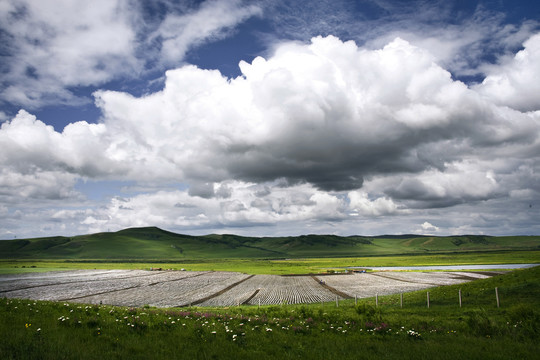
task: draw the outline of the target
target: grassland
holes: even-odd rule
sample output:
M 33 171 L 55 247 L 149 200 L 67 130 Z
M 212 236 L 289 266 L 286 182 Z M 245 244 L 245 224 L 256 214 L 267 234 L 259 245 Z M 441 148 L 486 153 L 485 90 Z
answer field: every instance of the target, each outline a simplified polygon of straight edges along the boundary
M 129 262 L 100 260 L 14 260 L 10 259 L 0 260 L 0 274 L 85 269 L 141 269 L 160 268 L 177 270 L 184 269 L 194 271 L 231 271 L 252 274 L 276 274 L 274 275 L 321 273 L 331 270 L 343 271 L 344 267 L 357 266 L 400 266 L 482 264 L 529 263 L 540 263 L 540 250 L 531 250 L 529 251 L 513 251 L 457 254 L 445 254 L 397 256 L 379 256 L 335 258 L 273 259 L 219 259 L 209 260 L 199 259 L 170 262 L 171 261 L 133 261 Z
M 539 349 L 538 340 L 540 333 L 540 267 L 535 267 L 465 284 L 430 289 L 431 306 L 426 308 L 426 291 L 405 294 L 403 309 L 398 296 L 379 297 L 378 307 L 373 299 L 361 299 L 356 306 L 353 300 L 341 301 L 338 308 L 334 303 L 306 305 L 262 306 L 244 306 L 224 308 L 193 308 L 175 309 L 133 308 L 6 299 L 0 300 L 0 359 L 95 359 L 99 358 L 168 359 L 274 359 L 308 358 L 313 359 L 487 359 L 537 359 Z M 496 286 L 500 292 L 500 307 L 496 306 L 494 292 Z M 463 294 L 463 307 L 459 307 L 457 293 L 460 288 Z
M 156 228 L 134 228 L 112 233 L 102 233 L 72 237 L 57 237 L 0 241 L 0 274 L 12 273 L 80 269 L 147 269 L 153 267 L 172 269 L 235 271 L 253 274 L 287 274 L 318 273 L 350 266 L 389 266 L 524 263 L 540 263 L 540 236 L 510 237 L 469 236 L 431 237 L 412 235 L 374 237 L 317 235 L 275 238 L 261 238 L 226 235 L 191 236 L 172 233 Z
M 273 238 L 244 237 L 233 235 L 190 236 L 172 233 L 156 228 L 134 228 L 111 233 L 102 233 L 71 237 L 57 237 L 0 241 L 0 259 L 56 259 L 137 262 L 146 261 L 177 262 L 197 260 L 244 259 L 279 259 L 359 257 L 380 256 L 452 254 L 464 253 L 523 251 L 540 251 L 540 236 L 516 237 L 462 236 L 446 237 L 429 237 L 414 235 L 374 237 L 362 237 L 358 236 L 342 237 L 330 235 L 309 235 L 293 237 Z
M 398 295 L 379 297 L 377 307 L 373 298 L 341 301 L 338 308 L 334 303 L 299 305 L 175 309 L 133 308 L 9 299 L 0 299 L 0 359 L 125 359 L 230 359 L 289 359 L 298 358 L 321 359 L 487 359 L 536 359 L 539 351 L 540 319 L 540 266 L 465 284 L 430 289 L 430 309 L 426 305 L 426 291 L 405 294 L 403 309 Z M 0 273 L 81 269 L 147 269 L 151 267 L 196 270 L 223 270 L 259 274 L 285 274 L 318 273 L 350 266 L 390 266 L 468 264 L 540 263 L 540 237 L 492 237 L 464 236 L 443 238 L 415 236 L 360 237 L 308 236 L 281 238 L 249 238 L 230 235 L 188 236 L 170 233 L 156 228 L 144 228 L 66 238 L 62 237 L 0 241 Z M 496 305 L 494 291 L 497 286 L 501 298 L 500 309 Z M 462 289 L 464 307 L 459 307 L 457 293 Z

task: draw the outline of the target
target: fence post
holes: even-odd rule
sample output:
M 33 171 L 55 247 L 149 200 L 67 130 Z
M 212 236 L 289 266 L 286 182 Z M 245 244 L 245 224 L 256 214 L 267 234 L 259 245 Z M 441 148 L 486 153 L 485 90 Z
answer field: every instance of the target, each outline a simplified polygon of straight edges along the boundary
M 403 308 L 403 293 L 400 293 L 400 307 Z
M 378 307 L 378 295 L 377 293 L 375 298 L 376 302 L 376 307 Z
M 427 293 L 427 308 L 430 308 L 430 301 L 429 290 Z
M 461 309 L 462 306 L 462 293 L 460 288 L 459 290 L 459 305 Z
M 496 287 L 495 290 L 496 298 L 497 308 L 501 307 L 500 306 L 499 297 L 498 291 L 498 287 Z
M 336 307 L 339 307 L 338 301 L 338 297 L 336 294 Z
M 260 297 L 258 300 L 258 308 L 260 308 Z
M 355 306 L 357 306 L 357 295 L 355 295 Z

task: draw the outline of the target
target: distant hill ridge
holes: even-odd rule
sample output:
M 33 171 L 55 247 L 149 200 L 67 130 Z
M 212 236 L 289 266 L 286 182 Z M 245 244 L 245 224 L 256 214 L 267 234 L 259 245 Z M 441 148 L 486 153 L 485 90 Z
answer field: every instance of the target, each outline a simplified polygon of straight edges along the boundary
M 68 237 L 59 236 L 42 238 L 7 240 L 0 241 L 0 259 L 13 259 L 132 260 L 169 260 L 174 261 L 194 259 L 255 258 L 281 259 L 285 258 L 374 256 L 406 254 L 428 254 L 464 252 L 522 250 L 540 250 L 540 236 L 511 236 L 501 237 L 474 235 L 467 235 L 440 237 L 410 234 L 405 235 L 357 236 L 315 235 L 307 235 L 284 237 L 251 237 L 228 234 L 216 234 L 196 236 L 173 233 L 156 227 L 143 227 L 141 228 L 130 228 L 118 231 Z

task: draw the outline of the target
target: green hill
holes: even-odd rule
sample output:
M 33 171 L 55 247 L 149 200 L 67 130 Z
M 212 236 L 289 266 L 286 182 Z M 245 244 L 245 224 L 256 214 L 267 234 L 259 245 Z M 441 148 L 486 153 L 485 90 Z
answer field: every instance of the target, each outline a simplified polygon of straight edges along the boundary
M 483 252 L 521 250 L 540 250 L 540 236 L 498 237 L 465 235 L 461 236 L 441 237 L 410 235 L 366 237 L 358 236 L 343 237 L 332 235 L 307 235 L 292 237 L 246 237 L 226 234 L 220 235 L 192 236 L 173 233 L 154 227 L 124 229 L 120 231 L 70 237 L 56 237 L 10 240 L 0 241 L 0 259 L 60 259 L 83 260 L 161 260 L 224 259 L 270 258 L 275 259 L 313 257 L 351 257 L 414 254 L 445 254 L 471 252 Z

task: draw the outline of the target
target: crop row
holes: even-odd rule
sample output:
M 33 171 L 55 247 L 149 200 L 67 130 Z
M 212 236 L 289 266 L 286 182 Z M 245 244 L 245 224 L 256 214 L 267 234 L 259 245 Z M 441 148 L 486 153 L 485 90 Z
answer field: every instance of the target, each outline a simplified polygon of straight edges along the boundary
M 476 273 L 428 272 L 382 272 L 347 275 L 330 275 L 314 278 L 307 276 L 248 275 L 234 272 L 140 271 L 125 271 L 80 271 L 26 275 L 22 276 L 0 276 L 0 297 L 61 301 L 70 301 L 97 304 L 101 303 L 115 305 L 140 307 L 147 304 L 152 306 L 165 307 L 186 306 L 192 304 L 204 306 L 229 306 L 241 304 L 264 305 L 286 303 L 295 304 L 333 301 L 340 294 L 361 297 L 367 297 L 418 290 L 434 286 L 453 284 L 488 276 Z
M 371 273 L 360 273 L 349 275 L 332 275 L 320 277 L 326 284 L 347 294 L 352 297 L 371 297 L 377 294 L 384 295 L 419 290 L 436 286 L 456 284 L 461 283 L 475 279 L 488 277 L 489 276 L 477 273 L 461 272 L 375 272 Z
M 475 279 L 481 279 L 489 277 L 489 275 L 475 272 L 401 272 L 389 272 L 371 273 L 400 281 L 417 283 L 435 286 L 450 285 L 456 284 Z M 362 273 L 357 275 L 363 275 Z
M 0 295 L 9 298 L 30 298 L 38 300 L 49 300 L 53 301 L 66 300 L 73 300 L 98 294 L 106 294 L 129 289 L 142 288 L 156 284 L 166 283 L 192 277 L 203 273 L 189 272 L 158 272 L 136 271 L 130 274 L 127 270 L 123 276 L 119 276 L 115 273 L 111 273 L 112 276 L 107 278 L 100 275 L 93 276 L 86 273 L 80 277 L 66 277 L 61 275 L 56 278 L 52 277 L 42 278 L 38 275 L 27 282 L 18 279 L 17 289 L 1 291 Z M 8 285 L 13 288 L 13 283 Z
M 329 290 L 323 287 L 310 277 L 304 276 L 287 276 L 287 277 L 271 275 L 256 275 L 245 281 L 226 292 L 216 297 L 203 302 L 201 306 L 228 306 L 246 303 L 254 305 L 261 304 L 261 305 L 287 303 L 291 304 L 302 303 L 310 303 L 322 301 L 329 301 L 335 299 L 335 295 Z
M 156 275 L 159 273 L 140 270 L 75 270 L 73 271 L 63 271 L 39 273 L 29 273 L 23 274 L 7 275 L 0 277 L 0 292 L 4 292 L 24 289 L 36 286 L 42 286 L 72 283 L 119 279 Z
M 142 306 L 147 304 L 151 306 L 163 307 L 186 306 L 219 292 L 249 276 L 241 273 L 225 272 L 186 272 L 183 274 L 196 274 L 193 276 L 187 276 L 176 280 L 147 285 L 134 288 L 126 289 L 105 294 L 100 294 L 77 299 L 76 301 L 86 303 L 105 303 L 114 305 L 129 306 Z

